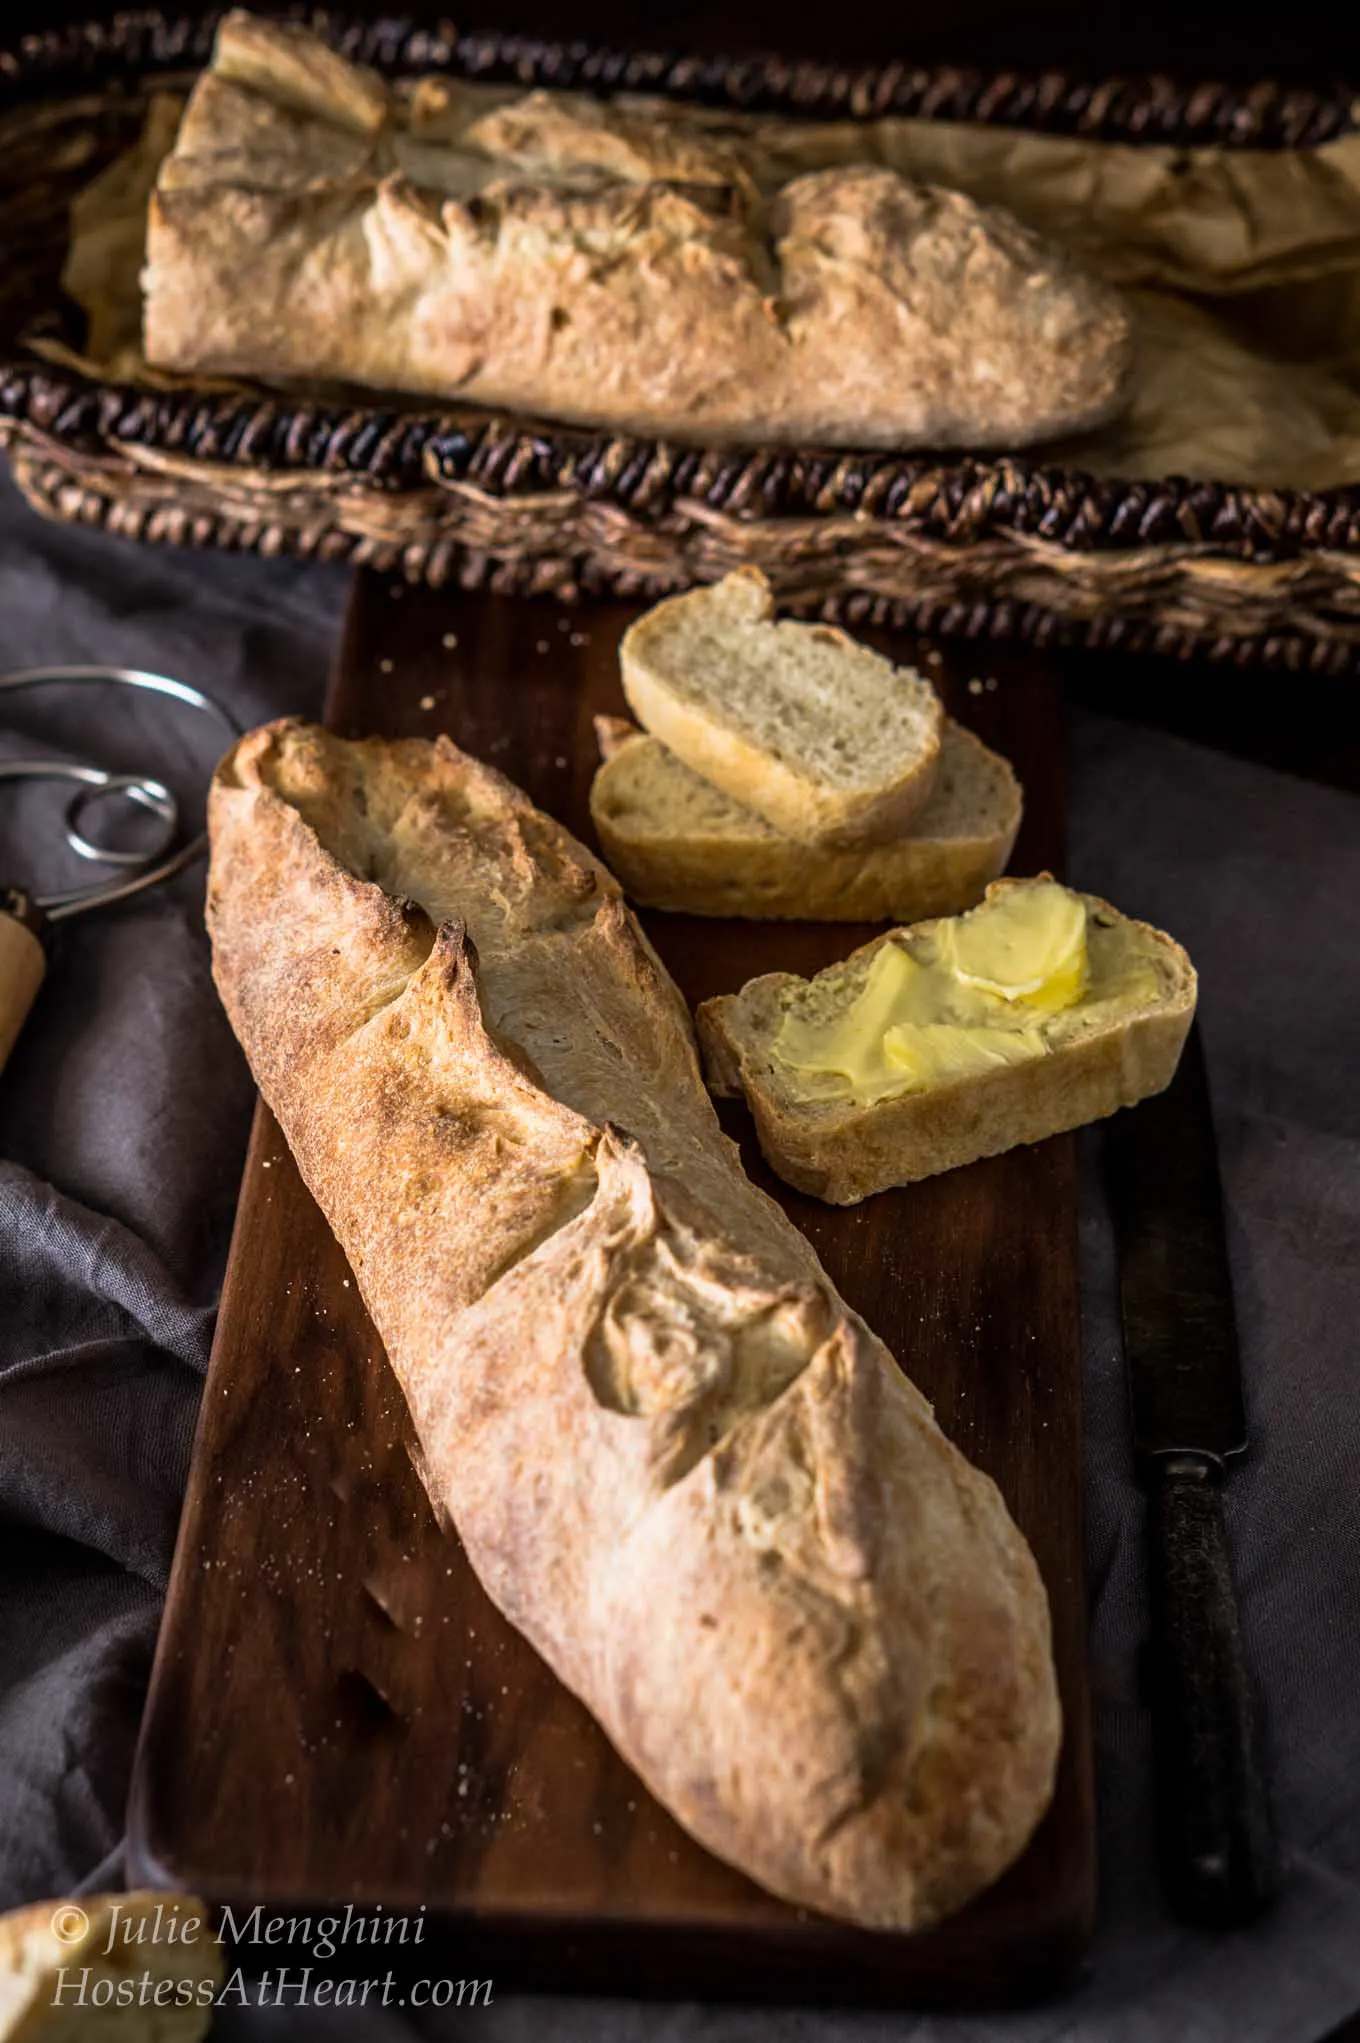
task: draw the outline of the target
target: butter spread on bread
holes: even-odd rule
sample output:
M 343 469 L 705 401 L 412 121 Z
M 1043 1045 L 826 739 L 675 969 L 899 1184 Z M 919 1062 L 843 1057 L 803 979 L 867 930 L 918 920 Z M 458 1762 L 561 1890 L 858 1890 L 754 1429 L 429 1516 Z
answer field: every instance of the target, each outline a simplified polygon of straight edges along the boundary
M 150 203 L 144 278 L 144 356 L 161 369 L 368 384 L 645 433 L 870 447 L 1015 447 L 1095 426 L 1122 406 L 1131 349 L 1130 315 L 1116 293 L 1006 213 L 870 163 L 814 170 L 758 192 L 737 148 L 674 108 L 622 109 L 583 96 L 536 94 L 488 112 L 447 79 L 398 88 L 346 62 L 307 30 L 231 12 L 221 21 L 211 69 L 199 79 Z
M 350 742 L 286 721 L 249 734 L 221 764 L 212 786 L 208 913 L 216 981 L 261 1088 L 348 1257 L 410 1408 L 435 1509 L 450 1515 L 485 1589 L 589 1708 L 652 1791 L 701 1842 L 781 1896 L 869 1926 L 913 1929 L 959 1906 L 1016 1858 L 1049 1801 L 1060 1732 L 1045 1595 L 1033 1560 L 993 1484 L 952 1447 L 891 1355 L 834 1291 L 803 1234 L 745 1175 L 702 1083 L 687 1009 L 602 865 L 507 782 L 445 741 Z
M 1194 1012 L 1197 979 L 1185 953 L 1165 934 L 1044 877 L 994 882 L 981 905 L 966 915 L 893 932 L 809 980 L 774 973 L 702 1005 L 697 1019 L 713 1089 L 746 1094 L 767 1159 L 790 1182 L 834 1203 L 845 1203 L 1107 1115 L 1169 1084 Z
M 829 1019 L 809 1002 L 790 1001 L 774 1041 L 774 1055 L 786 1066 L 805 1075 L 840 1080 L 857 1100 L 875 1100 L 1045 1054 L 1044 1018 L 1073 1007 L 1081 998 L 1089 977 L 1085 906 L 1078 896 L 1052 882 L 1000 889 L 971 914 L 938 925 L 933 941 L 910 949 L 895 940 L 877 948 L 861 989 Z

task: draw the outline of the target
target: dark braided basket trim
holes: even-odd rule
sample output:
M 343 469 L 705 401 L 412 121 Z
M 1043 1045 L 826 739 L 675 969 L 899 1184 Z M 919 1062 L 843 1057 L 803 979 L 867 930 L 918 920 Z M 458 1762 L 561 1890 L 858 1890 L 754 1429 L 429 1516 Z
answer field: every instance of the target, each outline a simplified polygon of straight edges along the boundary
M 851 66 L 765 55 L 700 55 L 466 30 L 449 21 L 422 25 L 402 17 L 359 18 L 344 11 L 264 6 L 258 11 L 306 21 L 348 55 L 391 74 L 441 70 L 489 82 L 597 91 L 643 91 L 719 107 L 821 118 L 913 117 L 998 124 L 1111 140 L 1238 147 L 1313 147 L 1355 127 L 1354 88 L 1340 79 L 1311 89 L 1274 83 L 1180 82 L 1160 74 L 1088 80 L 1064 72 L 988 74 L 971 68 L 914 66 L 902 61 Z M 220 8 L 203 14 L 168 17 L 152 9 L 120 13 L 108 22 L 66 25 L 31 34 L 0 56 L 0 92 L 9 98 L 132 80 L 145 72 L 206 63 Z
M 880 522 L 961 547 L 1008 535 L 1036 538 L 1079 554 L 1199 545 L 1226 559 L 1271 563 L 1314 551 L 1360 551 L 1360 487 L 1309 493 L 1184 480 L 1118 481 L 1024 460 L 688 446 L 462 410 L 394 406 L 361 394 L 343 404 L 241 391 L 153 390 L 106 383 L 26 357 L 0 362 L 0 417 L 87 456 L 125 448 L 231 470 L 314 478 L 322 518 L 325 478 L 353 477 L 396 500 L 433 484 L 511 503 L 562 494 L 616 509 L 639 525 L 712 513 L 757 521 L 839 516 Z M 1058 77 L 1024 80 L 894 65 L 854 71 L 769 57 L 737 60 L 615 50 L 316 13 L 304 15 L 350 54 L 393 71 L 446 68 L 472 76 L 534 84 L 645 88 L 726 105 L 820 114 L 926 113 L 942 118 L 1006 121 L 1106 136 L 1270 144 L 1324 140 L 1353 124 L 1349 89 L 1304 93 L 1273 87 L 1173 87 L 1165 79 L 1077 85 Z M 219 13 L 172 19 L 150 10 L 36 34 L 0 59 L 0 104 L 103 92 L 111 109 L 135 109 L 148 76 L 206 63 Z
M 448 535 L 404 541 L 348 532 L 320 515 L 294 524 L 285 517 L 189 505 L 174 493 L 133 504 L 102 486 L 99 476 L 74 474 L 40 455 L 16 464 L 16 477 L 32 504 L 46 513 L 148 543 L 320 559 L 402 575 L 408 581 L 569 602 L 600 597 L 650 601 L 675 589 L 672 576 L 612 570 L 595 559 L 548 557 L 506 560 Z M 1098 650 L 1337 676 L 1360 668 L 1360 626 L 1352 622 L 1334 637 L 1311 630 L 1270 630 L 1255 634 L 1197 630 L 1164 614 L 1068 616 L 1037 602 L 996 599 L 902 601 L 859 589 L 817 599 L 789 601 L 788 607 L 854 627 L 884 626 L 976 641 L 1019 641 L 1054 649 Z
M 1206 545 L 1222 556 L 1261 561 L 1286 559 L 1311 550 L 1360 551 L 1360 486 L 1324 491 L 1270 490 L 1174 477 L 1150 481 L 1118 481 L 1012 459 L 816 453 L 778 449 L 702 448 L 524 422 L 478 411 L 447 413 L 336 407 L 232 393 L 160 392 L 102 383 L 31 361 L 0 365 L 0 415 L 88 453 L 113 443 L 245 470 L 363 476 L 375 487 L 398 493 L 436 482 L 509 499 L 562 491 L 616 505 L 636 518 L 659 519 L 690 504 L 754 520 L 845 514 L 897 522 L 959 546 L 1004 533 L 1031 535 L 1076 551 L 1121 550 L 1172 544 Z

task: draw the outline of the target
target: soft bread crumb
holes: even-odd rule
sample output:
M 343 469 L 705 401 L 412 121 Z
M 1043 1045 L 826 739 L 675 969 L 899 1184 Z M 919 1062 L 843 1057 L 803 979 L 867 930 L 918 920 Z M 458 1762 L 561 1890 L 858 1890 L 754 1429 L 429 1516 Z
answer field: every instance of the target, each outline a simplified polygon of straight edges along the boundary
M 625 695 L 639 720 L 690 768 L 788 835 L 815 843 L 879 841 L 903 833 L 929 797 L 937 770 L 944 719 L 942 705 L 931 684 L 912 670 L 901 669 L 830 625 L 774 621 L 770 586 L 759 570 L 743 567 L 713 586 L 667 600 L 637 620 L 625 635 L 620 654 Z

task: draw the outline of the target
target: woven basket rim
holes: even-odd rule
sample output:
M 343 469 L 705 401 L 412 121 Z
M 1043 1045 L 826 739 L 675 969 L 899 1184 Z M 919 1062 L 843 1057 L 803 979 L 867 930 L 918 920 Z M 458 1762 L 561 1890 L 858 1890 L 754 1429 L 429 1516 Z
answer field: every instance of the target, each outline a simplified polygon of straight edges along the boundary
M 477 517 L 466 523 L 455 505 L 434 507 L 426 490 L 411 524 L 353 521 L 356 506 L 372 494 L 334 477 L 350 515 L 317 517 L 301 492 L 255 496 L 237 487 L 217 500 L 201 478 L 192 479 L 188 497 L 157 471 L 140 477 L 129 493 L 106 455 L 86 457 L 21 430 L 14 440 L 16 481 L 35 508 L 140 541 L 350 562 L 418 582 L 570 603 L 607 596 L 648 603 L 692 582 L 694 563 L 659 558 L 652 545 L 601 551 L 587 529 L 568 520 L 541 544 L 499 546 Z M 1242 580 L 1226 607 L 1217 574 L 1206 590 L 1192 562 L 1157 570 L 1158 588 L 1142 607 L 1123 602 L 1067 605 L 1061 588 L 1003 576 L 994 588 L 931 573 L 950 549 L 903 535 L 907 545 L 924 544 L 923 574 L 887 575 L 847 586 L 818 574 L 788 577 L 772 562 L 782 607 L 851 627 L 892 626 L 970 640 L 1015 639 L 1042 647 L 1151 652 L 1181 660 L 1203 657 L 1223 668 L 1251 664 L 1328 676 L 1355 671 L 1360 662 L 1360 569 L 1351 575 L 1336 555 L 1291 563 L 1283 572 L 1305 576 L 1273 610 L 1252 590 L 1253 566 L 1236 568 Z M 726 563 L 722 535 L 705 580 L 747 555 L 739 520 L 726 520 Z M 1032 550 L 1042 573 L 1062 552 L 1052 545 Z M 1253 626 L 1244 630 L 1241 603 L 1257 613 Z M 573 518 L 595 507 L 576 505 Z
M 959 546 L 996 534 L 1030 534 L 1078 553 L 1187 543 L 1221 555 L 1267 562 L 1317 550 L 1360 552 L 1360 484 L 1318 490 L 1270 489 L 1174 476 L 1107 478 L 1033 458 L 720 445 L 707 447 L 514 417 L 447 403 L 397 407 L 377 393 L 341 405 L 284 395 L 192 388 L 161 391 L 100 379 L 23 354 L 0 360 L 0 420 L 32 425 L 56 441 L 273 472 L 365 475 L 376 487 L 395 491 L 434 484 L 506 498 L 562 489 L 657 519 L 677 504 L 761 517 L 890 518 Z M 689 58 L 588 43 L 567 44 L 293 6 L 263 10 L 318 25 L 345 52 L 390 71 L 439 68 L 520 83 L 639 89 L 739 106 L 779 104 L 797 114 L 876 117 L 910 108 L 929 117 L 1011 122 L 1034 81 L 897 65 L 845 68 L 768 58 Z M 1173 112 L 1181 135 L 1266 147 L 1286 132 L 1328 137 L 1355 125 L 1356 95 L 1340 84 L 1314 93 L 1283 87 L 1173 86 L 1163 79 L 1088 83 L 1083 101 L 1031 95 L 1028 124 L 1163 142 Z M 81 90 L 135 85 L 147 75 L 206 62 L 221 10 L 170 17 L 151 9 L 40 32 L 0 57 L 0 107 Z
M 466 30 L 446 18 L 432 23 L 401 15 L 366 17 L 351 9 L 265 2 L 254 11 L 277 18 L 305 22 L 346 54 L 389 74 L 439 70 L 488 82 L 607 91 L 641 91 L 702 104 L 815 118 L 877 119 L 892 115 L 986 123 L 1153 145 L 1211 143 L 1230 148 L 1309 147 L 1360 127 L 1360 83 L 1338 76 L 1303 86 L 1262 78 L 1251 83 L 1153 72 L 1089 76 L 1070 70 L 999 70 L 895 60 L 852 63 L 790 58 L 771 51 L 738 54 L 630 46 L 584 37 L 567 41 L 497 29 Z M 184 13 L 139 9 L 36 31 L 0 52 L 0 100 L 9 101 L 70 82 L 88 86 L 152 70 L 206 64 L 223 6 Z
M 269 473 L 365 476 L 376 488 L 394 491 L 437 485 L 507 499 L 564 491 L 658 519 L 679 504 L 766 518 L 893 519 L 947 542 L 966 546 L 995 533 L 1029 534 L 1074 551 L 1129 551 L 1173 543 L 1266 562 L 1315 551 L 1360 552 L 1360 483 L 1320 490 L 1268 489 L 1178 477 L 1117 479 L 1016 457 L 696 445 L 542 422 L 470 407 L 395 408 L 380 401 L 348 405 L 194 388 L 160 391 L 96 378 L 27 357 L 0 362 L 0 419 L 34 425 L 55 442 Z

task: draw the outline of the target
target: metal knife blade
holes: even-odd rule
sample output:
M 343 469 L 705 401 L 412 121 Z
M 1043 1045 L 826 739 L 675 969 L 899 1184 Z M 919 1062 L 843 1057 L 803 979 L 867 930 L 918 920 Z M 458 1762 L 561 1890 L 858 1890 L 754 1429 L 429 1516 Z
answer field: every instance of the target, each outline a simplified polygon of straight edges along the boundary
M 1219 1166 L 1202 1044 L 1197 1022 L 1192 1027 L 1175 1077 L 1167 1090 L 1111 1122 L 1125 1346 L 1135 1445 L 1140 1455 L 1198 1452 L 1225 1459 L 1245 1451 L 1247 1440 L 1237 1329 L 1224 1228 Z
M 1146 1493 L 1153 1716 L 1163 1877 L 1172 1906 L 1192 1920 L 1224 1925 L 1246 1921 L 1272 1898 L 1278 1886 L 1279 1862 L 1261 1754 L 1257 1714 L 1244 1650 L 1222 1496 L 1227 1459 L 1245 1449 L 1247 1432 L 1214 1131 L 1201 1040 L 1193 1026 L 1173 1084 L 1161 1095 L 1116 1118 L 1110 1130 L 1127 1368 L 1134 1434 Z

